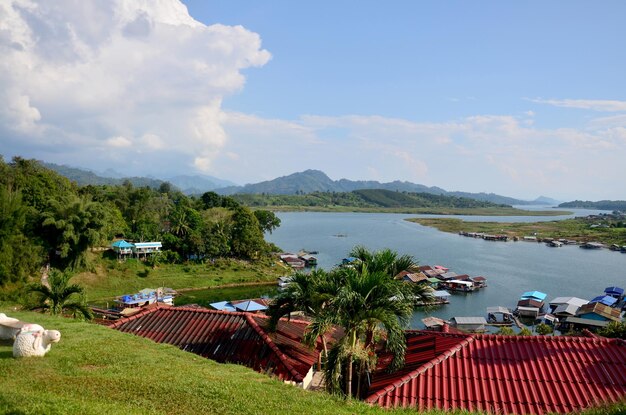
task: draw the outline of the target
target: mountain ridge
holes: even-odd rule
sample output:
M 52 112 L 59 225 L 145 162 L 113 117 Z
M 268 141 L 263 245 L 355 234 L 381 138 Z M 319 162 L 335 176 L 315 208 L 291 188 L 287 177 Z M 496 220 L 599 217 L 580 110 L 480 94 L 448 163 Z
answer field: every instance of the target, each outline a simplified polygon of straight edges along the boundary
M 265 181 L 238 186 L 229 181 L 211 176 L 199 175 L 180 175 L 162 179 L 145 177 L 104 177 L 90 170 L 51 163 L 42 162 L 44 166 L 55 171 L 80 185 L 119 185 L 128 179 L 134 186 L 141 187 L 146 186 L 156 188 L 167 182 L 186 194 L 201 194 L 208 191 L 213 191 L 221 195 L 246 194 L 276 194 L 280 195 L 301 194 L 316 192 L 349 192 L 365 189 L 376 189 L 415 193 L 427 193 L 435 195 L 453 196 L 506 205 L 529 205 L 538 204 L 551 205 L 556 200 L 541 196 L 532 201 L 523 200 L 491 193 L 482 192 L 478 193 L 455 191 L 449 191 L 436 186 L 428 186 L 400 180 L 383 183 L 371 180 L 351 180 L 343 178 L 338 180 L 333 180 L 320 170 L 310 169 Z M 108 168 L 104 174 L 112 176 L 118 176 L 120 173 Z

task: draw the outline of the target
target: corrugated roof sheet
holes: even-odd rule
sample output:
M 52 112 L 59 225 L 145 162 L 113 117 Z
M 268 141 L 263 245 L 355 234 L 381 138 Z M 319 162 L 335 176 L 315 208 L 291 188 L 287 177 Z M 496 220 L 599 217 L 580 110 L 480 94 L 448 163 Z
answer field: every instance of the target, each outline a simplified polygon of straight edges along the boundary
M 166 343 L 222 363 L 235 363 L 244 365 L 260 372 L 273 374 L 282 380 L 301 382 L 317 359 L 320 348 L 310 349 L 302 344 L 301 340 L 308 323 L 303 321 L 292 321 L 280 320 L 276 332 L 266 332 L 267 317 L 246 313 L 177 307 L 157 307 L 120 320 L 110 326 L 120 331 L 134 334 L 148 338 L 158 343 Z
M 393 375 L 386 375 L 385 382 L 377 382 L 376 374 L 367 401 L 385 407 L 414 407 L 420 410 L 435 408 L 445 410 L 453 409 L 511 414 L 526 414 L 567 413 L 608 402 L 616 402 L 626 397 L 626 344 L 623 340 L 579 337 L 468 335 L 444 352 L 434 352 L 441 336 L 447 339 L 449 335 L 430 332 L 421 332 L 422 340 L 412 340 L 424 346 L 416 350 L 409 347 L 406 361 L 427 361 L 413 366 L 412 370 L 401 370 Z

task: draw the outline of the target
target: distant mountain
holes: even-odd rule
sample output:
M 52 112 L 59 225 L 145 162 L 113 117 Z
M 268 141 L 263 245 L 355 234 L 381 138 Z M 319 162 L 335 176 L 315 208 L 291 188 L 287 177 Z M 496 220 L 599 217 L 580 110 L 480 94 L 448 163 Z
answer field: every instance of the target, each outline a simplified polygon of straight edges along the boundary
M 318 170 L 307 170 L 302 172 L 295 173 L 268 181 L 242 186 L 232 186 L 215 190 L 216 192 L 224 195 L 241 194 L 277 194 L 281 195 L 298 194 L 305 194 L 315 192 L 350 192 L 363 189 L 376 189 L 416 193 L 427 193 L 436 195 L 455 196 L 498 204 L 515 205 L 527 205 L 536 203 L 490 193 L 449 192 L 439 187 L 433 187 L 402 181 L 383 183 L 376 181 L 353 181 L 346 179 L 334 181 L 324 173 Z
M 93 172 L 84 169 L 76 168 L 64 165 L 59 165 L 52 163 L 40 162 L 43 166 L 52 170 L 66 177 L 80 186 L 93 185 L 119 185 L 123 183 L 127 180 L 131 182 L 136 187 L 146 187 L 157 188 L 164 182 L 161 180 L 144 177 L 127 177 L 123 178 L 103 177 L 98 175 Z
M 558 207 L 569 208 L 578 208 L 593 209 L 615 211 L 615 210 L 620 211 L 626 212 L 626 201 L 620 200 L 603 200 L 595 202 L 591 201 L 584 201 L 577 200 L 573 201 L 559 204 Z
M 40 162 L 41 164 L 50 169 L 55 171 L 81 186 L 90 185 L 118 185 L 128 180 L 136 187 L 146 187 L 157 188 L 166 181 L 173 185 L 176 189 L 180 189 L 184 194 L 199 194 L 228 186 L 234 186 L 233 182 L 206 175 L 180 175 L 165 179 L 160 179 L 152 177 L 125 177 L 120 173 L 110 168 L 100 173 L 96 173 L 90 170 L 51 163 Z
M 220 188 L 223 188 L 229 186 L 236 186 L 233 182 L 206 175 L 180 175 L 166 179 L 172 184 L 181 189 L 184 194 L 200 194 Z
M 543 205 L 550 205 L 555 206 L 563 202 L 552 198 L 544 196 L 539 196 L 538 198 L 533 201 L 531 201 L 532 204 Z

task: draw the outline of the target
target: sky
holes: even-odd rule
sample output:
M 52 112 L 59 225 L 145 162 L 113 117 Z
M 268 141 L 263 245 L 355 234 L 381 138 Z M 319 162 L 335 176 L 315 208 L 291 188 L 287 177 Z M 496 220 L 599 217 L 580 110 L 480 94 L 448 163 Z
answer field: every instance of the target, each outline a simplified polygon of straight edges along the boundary
M 180 175 L 206 174 L 240 184 L 260 182 L 307 169 L 319 169 L 334 179 L 393 181 L 402 180 L 453 190 L 496 193 L 530 200 L 542 194 L 560 200 L 626 199 L 626 48 L 625 1 L 502 1 L 317 1 L 313 2 L 228 0 L 54 0 L 1 0 L 0 5 L 0 153 L 8 162 L 14 155 L 100 171 L 110 168 L 124 174 L 164 178 Z

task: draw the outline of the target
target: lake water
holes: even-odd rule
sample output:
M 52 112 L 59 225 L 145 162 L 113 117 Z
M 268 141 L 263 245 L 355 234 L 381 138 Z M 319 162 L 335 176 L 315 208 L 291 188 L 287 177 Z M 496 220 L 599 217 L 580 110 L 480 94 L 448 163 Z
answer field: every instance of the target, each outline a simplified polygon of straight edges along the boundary
M 406 218 L 429 215 L 344 213 L 286 212 L 276 214 L 281 220 L 281 226 L 266 238 L 286 251 L 296 252 L 302 249 L 319 251 L 317 256 L 320 268 L 330 269 L 341 261 L 355 245 L 363 245 L 372 250 L 390 248 L 400 253 L 413 255 L 422 265 L 443 265 L 460 274 L 481 275 L 488 279 L 488 288 L 469 294 L 453 294 L 449 304 L 431 310 L 428 314 L 447 319 L 456 316 L 486 316 L 486 307 L 499 305 L 514 308 L 519 297 L 524 291 L 539 290 L 548 294 L 548 300 L 560 296 L 575 296 L 588 299 L 601 294 L 605 287 L 615 285 L 624 287 L 626 283 L 626 254 L 605 250 L 587 250 L 574 246 L 551 248 L 542 243 L 530 242 L 492 242 L 447 233 L 406 221 Z M 575 214 L 562 217 L 498 217 L 452 216 L 469 220 L 510 221 L 525 221 L 552 220 L 591 214 L 600 211 L 577 210 Z M 425 316 L 425 312 L 416 312 L 411 327 L 422 328 L 421 318 Z

